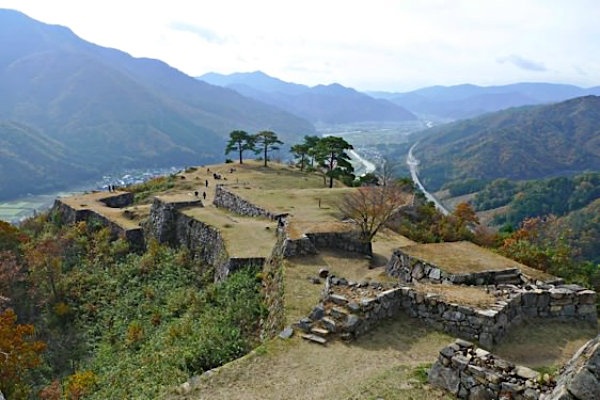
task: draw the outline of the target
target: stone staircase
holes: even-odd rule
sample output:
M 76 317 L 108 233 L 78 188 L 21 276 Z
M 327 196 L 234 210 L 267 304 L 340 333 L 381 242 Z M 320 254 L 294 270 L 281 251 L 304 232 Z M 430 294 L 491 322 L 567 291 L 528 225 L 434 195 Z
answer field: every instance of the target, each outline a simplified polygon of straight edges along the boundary
M 359 314 L 361 310 L 361 306 L 354 300 L 349 300 L 345 295 L 330 293 L 329 286 L 337 284 L 335 277 L 328 277 L 325 286 L 325 295 L 322 302 L 315 306 L 308 317 L 303 318 L 294 325 L 295 329 L 301 332 L 300 336 L 304 339 L 308 341 L 324 345 L 329 341 L 338 338 L 345 340 L 351 339 L 353 328 L 359 321 Z M 352 287 L 358 287 L 362 284 L 354 283 L 348 283 Z M 368 286 L 368 283 L 364 283 L 363 286 Z

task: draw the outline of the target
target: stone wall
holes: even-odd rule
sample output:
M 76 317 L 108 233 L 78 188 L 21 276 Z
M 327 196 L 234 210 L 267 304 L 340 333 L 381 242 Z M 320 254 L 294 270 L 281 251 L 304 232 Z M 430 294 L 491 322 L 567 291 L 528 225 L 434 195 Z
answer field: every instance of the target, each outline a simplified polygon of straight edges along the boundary
M 113 195 L 112 193 L 108 197 L 98 200 L 108 207 L 113 208 L 123 208 L 133 204 L 134 200 L 134 194 L 130 192 L 124 192 L 117 194 Z
M 517 268 L 510 268 L 502 270 L 490 270 L 457 274 L 448 273 L 440 267 L 411 256 L 400 249 L 396 249 L 393 253 L 386 267 L 386 272 L 391 276 L 398 277 L 402 282 L 409 283 L 416 281 L 427 281 L 435 283 L 445 283 L 475 285 L 515 284 L 520 285 L 528 282 L 527 278 L 522 275 L 521 271 Z
M 302 235 L 302 237 L 298 239 L 294 239 L 286 238 L 284 244 L 284 249 L 283 253 L 284 257 L 290 257 L 312 255 L 317 254 L 318 252 L 313 243 L 307 235 Z
M 255 217 L 264 217 L 275 220 L 278 216 L 278 215 L 255 205 L 235 194 L 229 191 L 222 185 L 217 185 L 213 202 L 214 205 L 220 208 L 224 208 L 240 215 Z
M 507 361 L 497 357 L 485 350 L 478 348 L 470 342 L 459 339 L 440 351 L 438 358 L 429 371 L 428 378 L 430 384 L 447 390 L 460 399 L 503 399 L 510 400 L 539 399 L 553 389 L 554 383 L 549 376 L 542 376 L 537 372 L 526 367 L 513 364 Z
M 55 199 L 54 203 L 50 211 L 51 214 L 56 214 L 60 216 L 62 222 L 66 224 L 73 224 L 80 221 L 86 221 L 94 214 L 88 209 L 75 209 L 64 203 L 59 199 Z
M 50 213 L 57 213 L 65 224 L 73 224 L 82 221 L 90 222 L 92 219 L 109 229 L 113 238 L 122 238 L 128 241 L 132 250 L 137 251 L 142 251 L 145 247 L 144 236 L 142 228 L 126 229 L 99 213 L 89 209 L 75 209 L 64 203 L 60 199 L 56 199 Z
M 174 247 L 184 246 L 188 249 L 194 258 L 198 258 L 205 264 L 214 268 L 214 281 L 222 281 L 231 273 L 245 266 L 255 267 L 257 271 L 261 269 L 265 261 L 264 257 L 238 258 L 231 258 L 227 251 L 223 237 L 218 229 L 185 214 L 180 211 L 188 207 L 202 205 L 200 200 L 173 203 L 164 201 L 155 197 L 145 229 L 147 238 L 153 238 L 162 243 L 166 243 Z
M 286 239 L 285 243 L 284 256 L 286 257 L 301 256 L 317 254 L 319 249 L 331 249 L 358 253 L 368 255 L 372 255 L 372 247 L 370 242 L 365 243 L 360 238 L 358 232 L 350 231 L 351 232 L 318 232 L 314 233 L 308 232 L 298 239 Z
M 491 348 L 505 336 L 510 326 L 527 318 L 543 317 L 564 320 L 584 320 L 595 326 L 597 324 L 595 303 L 596 293 L 575 285 L 554 286 L 548 285 L 544 287 L 530 286 L 524 289 L 509 284 L 494 290 L 495 303 L 484 309 L 444 301 L 440 295 L 422 292 L 410 286 L 387 287 L 377 283 L 365 283 L 349 282 L 343 278 L 327 277 L 322 301 L 309 316 L 298 322 L 297 327 L 306 332 L 311 332 L 313 328 L 324 329 L 332 334 L 339 334 L 345 338 L 353 338 L 361 335 L 377 326 L 382 319 L 391 318 L 400 312 L 404 312 L 452 335 L 479 342 L 484 347 Z
M 596 400 L 600 398 L 600 335 L 583 345 L 561 370 L 557 377 L 551 377 L 546 374 L 542 375 L 526 367 L 515 365 L 469 343 L 459 339 L 440 351 L 438 358 L 429 371 L 428 377 L 430 385 L 446 389 L 460 399 L 501 399 L 514 400 L 529 399 L 552 400 Z
M 285 236 L 282 231 L 278 231 L 278 239 L 273 249 L 272 254 L 268 257 L 263 266 L 262 275 L 263 291 L 265 298 L 265 305 L 268 311 L 267 316 L 261 322 L 261 337 L 265 339 L 273 337 L 283 329 L 285 323 L 284 284 L 283 262 L 284 256 L 283 257 Z
M 173 246 L 179 245 L 179 240 L 177 236 L 177 221 L 181 214 L 179 210 L 188 207 L 203 207 L 201 200 L 195 200 L 184 202 L 170 202 L 164 201 L 157 197 L 155 197 L 152 204 L 150 214 L 143 226 L 147 238 L 153 238 L 162 243 L 167 243 Z

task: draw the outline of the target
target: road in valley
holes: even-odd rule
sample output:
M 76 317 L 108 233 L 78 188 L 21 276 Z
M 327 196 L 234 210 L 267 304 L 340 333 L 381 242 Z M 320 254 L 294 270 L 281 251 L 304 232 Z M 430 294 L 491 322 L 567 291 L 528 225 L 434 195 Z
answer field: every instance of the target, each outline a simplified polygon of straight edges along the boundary
M 441 202 L 425 189 L 420 180 L 417 173 L 417 168 L 420 162 L 413 156 L 413 149 L 417 146 L 418 142 L 413 144 L 409 150 L 406 162 L 410 168 L 411 178 L 416 185 L 424 194 L 427 200 L 433 202 L 435 206 L 439 211 L 445 215 L 451 214 L 448 210 Z

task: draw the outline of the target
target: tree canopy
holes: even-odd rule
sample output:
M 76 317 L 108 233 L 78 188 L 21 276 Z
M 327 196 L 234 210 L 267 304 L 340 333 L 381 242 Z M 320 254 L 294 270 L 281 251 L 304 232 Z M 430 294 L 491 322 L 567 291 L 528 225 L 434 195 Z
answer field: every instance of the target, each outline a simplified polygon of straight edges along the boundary
M 228 154 L 233 151 L 237 151 L 239 156 L 239 163 L 243 165 L 243 152 L 247 150 L 254 151 L 255 149 L 255 137 L 242 130 L 235 130 L 230 133 L 230 138 L 228 142 L 225 150 L 225 154 Z
M 351 219 L 354 223 L 358 225 L 361 231 L 361 239 L 366 242 L 370 242 L 377 233 L 401 207 L 407 205 L 412 197 L 411 188 L 406 186 L 394 183 L 390 183 L 385 186 L 369 186 L 361 187 L 352 192 L 345 195 L 338 207 L 342 213 L 344 218 Z
M 326 175 L 329 179 L 329 187 L 333 188 L 333 178 L 336 177 L 347 174 L 352 174 L 354 170 L 349 157 L 345 150 L 353 150 L 353 146 L 344 139 L 340 137 L 332 136 L 327 136 L 319 140 L 314 148 L 315 154 L 315 159 L 321 167 L 326 168 Z
M 268 153 L 273 150 L 279 150 L 279 145 L 284 143 L 278 139 L 277 134 L 271 131 L 262 131 L 254 135 L 254 140 L 257 146 L 255 150 L 256 153 L 263 151 L 264 164 L 265 168 L 267 165 L 268 157 Z

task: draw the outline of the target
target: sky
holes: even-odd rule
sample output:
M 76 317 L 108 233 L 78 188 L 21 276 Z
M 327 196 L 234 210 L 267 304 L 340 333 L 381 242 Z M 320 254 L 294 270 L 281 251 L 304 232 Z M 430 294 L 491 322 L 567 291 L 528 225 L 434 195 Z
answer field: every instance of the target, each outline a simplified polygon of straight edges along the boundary
M 594 0 L 265 0 L 0 0 L 0 7 L 18 10 L 41 22 L 66 26 L 81 38 L 96 44 L 125 51 L 133 56 L 159 59 L 191 76 L 198 76 L 209 72 L 228 73 L 260 71 L 285 81 L 310 85 L 337 83 L 363 91 L 402 92 L 428 86 L 470 83 L 485 86 L 525 82 L 548 82 L 590 87 L 600 85 L 600 1 Z

